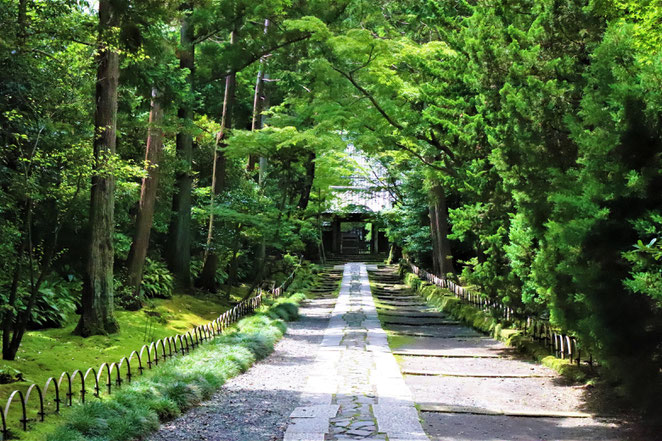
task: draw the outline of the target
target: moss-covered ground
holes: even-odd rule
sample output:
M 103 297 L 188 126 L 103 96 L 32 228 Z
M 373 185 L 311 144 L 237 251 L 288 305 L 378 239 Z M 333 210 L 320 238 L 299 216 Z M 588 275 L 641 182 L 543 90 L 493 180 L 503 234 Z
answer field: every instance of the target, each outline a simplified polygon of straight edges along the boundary
M 22 432 L 15 423 L 11 425 L 12 437 L 23 441 L 64 440 L 132 440 L 155 429 L 161 421 L 169 419 L 205 399 L 228 379 L 246 370 L 255 361 L 268 355 L 286 328 L 284 322 L 298 317 L 298 304 L 305 296 L 298 294 L 269 302 L 254 315 L 243 319 L 223 335 L 183 356 L 147 372 L 138 380 L 109 396 L 102 395 L 100 399 L 89 397 L 86 405 L 63 409 L 60 418 L 48 414 L 46 423 L 31 424 L 31 431 Z M 152 338 L 174 334 L 208 322 L 229 307 L 221 302 L 179 295 L 170 299 L 157 301 L 151 307 L 139 312 L 118 311 L 118 317 L 123 328 L 119 335 L 80 339 L 70 335 L 75 323 L 61 329 L 40 331 L 31 337 L 37 342 L 30 341 L 28 348 L 51 340 L 45 347 L 54 347 L 53 353 L 72 355 L 69 359 L 52 360 L 50 369 L 46 364 L 42 374 L 35 366 L 40 357 L 30 357 L 30 362 L 19 365 L 27 372 L 35 372 L 34 378 L 40 381 L 56 370 L 72 370 L 74 360 L 93 365 L 107 359 L 118 359 L 126 352 L 125 345 L 142 345 L 146 327 L 152 326 Z M 67 344 L 57 345 L 57 341 L 46 339 L 43 335 L 64 335 Z M 145 317 L 156 317 L 155 313 L 159 314 L 155 323 L 147 324 Z M 13 383 L 11 389 L 15 389 L 19 383 Z
M 175 295 L 169 299 L 153 299 L 146 308 L 139 311 L 129 311 L 117 310 L 116 315 L 120 325 L 120 332 L 112 335 L 83 338 L 72 334 L 78 317 L 72 316 L 66 326 L 60 328 L 26 332 L 15 361 L 0 361 L 0 369 L 12 372 L 19 372 L 24 381 L 0 385 L 0 404 L 4 402 L 12 390 L 25 388 L 31 383 L 43 385 L 50 376 L 58 377 L 63 371 L 72 372 L 77 369 L 97 368 L 104 362 L 118 361 L 143 345 L 157 339 L 185 332 L 196 326 L 209 322 L 229 308 L 229 304 L 219 298 L 200 298 L 188 295 Z
M 128 441 L 141 438 L 158 428 L 160 422 L 172 419 L 191 407 L 210 397 L 228 379 L 245 371 L 257 360 L 264 358 L 272 352 L 275 344 L 282 336 L 286 328 L 285 321 L 294 320 L 298 315 L 298 304 L 305 296 L 297 294 L 290 297 L 279 299 L 260 308 L 255 315 L 244 318 L 222 335 L 202 345 L 187 355 L 176 358 L 150 371 L 138 380 L 123 387 L 113 394 L 89 400 L 85 405 L 77 405 L 66 410 L 60 418 L 51 418 L 50 423 L 42 423 L 26 434 L 16 433 L 25 441 Z

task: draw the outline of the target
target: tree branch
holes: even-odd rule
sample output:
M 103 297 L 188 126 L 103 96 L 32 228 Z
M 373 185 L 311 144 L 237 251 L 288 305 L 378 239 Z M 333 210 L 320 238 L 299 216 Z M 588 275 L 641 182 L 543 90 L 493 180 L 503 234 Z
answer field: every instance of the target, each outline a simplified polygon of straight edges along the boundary
M 343 76 L 362 94 L 371 102 L 374 107 L 390 125 L 399 130 L 404 130 L 404 126 L 393 119 L 381 106 L 373 96 L 354 79 L 353 73 L 367 66 L 371 60 L 372 54 L 372 49 L 368 62 L 349 73 L 342 70 L 332 65 L 331 68 Z M 443 152 L 452 160 L 455 160 L 455 155 L 448 147 L 441 144 L 438 139 L 434 136 L 434 132 L 431 131 L 430 137 L 422 135 L 414 134 L 413 137 L 418 140 L 425 142 Z M 423 156 L 405 146 L 399 147 L 409 152 L 421 160 L 425 164 L 439 170 L 449 174 L 452 176 L 457 176 L 454 170 L 447 167 L 439 167 L 425 160 Z
M 227 75 L 240 72 L 262 58 L 277 50 L 292 44 L 303 41 L 311 37 L 311 32 L 280 43 L 265 49 L 253 55 L 240 65 L 231 67 L 230 69 L 220 74 L 215 75 L 209 80 L 203 84 L 208 84 L 221 79 L 225 79 Z
M 370 101 L 375 108 L 384 118 L 390 125 L 400 130 L 404 130 L 404 127 L 393 119 L 391 117 L 380 105 L 372 95 L 364 88 L 353 78 L 352 74 L 346 72 L 332 65 L 331 64 L 331 68 L 340 74 L 344 77 L 360 92 Z

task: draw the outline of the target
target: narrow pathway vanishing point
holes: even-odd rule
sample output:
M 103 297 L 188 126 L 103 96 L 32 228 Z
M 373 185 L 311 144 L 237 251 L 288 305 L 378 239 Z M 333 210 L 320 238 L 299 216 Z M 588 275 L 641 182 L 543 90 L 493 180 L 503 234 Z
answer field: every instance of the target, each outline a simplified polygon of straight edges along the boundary
M 286 337 L 277 345 L 275 353 L 243 374 L 230 380 L 212 399 L 163 427 L 149 439 L 153 441 L 333 441 L 337 440 L 436 441 L 623 441 L 631 439 L 616 420 L 597 418 L 585 412 L 582 388 L 565 384 L 555 372 L 535 363 L 523 360 L 508 347 L 471 329 L 428 307 L 425 301 L 402 284 L 395 267 L 348 263 L 326 272 L 320 286 L 311 290 L 320 298 L 307 301 L 301 310 L 301 320 L 290 324 Z M 337 299 L 331 294 L 342 280 Z
M 366 265 L 362 263 L 349 263 L 345 265 L 340 292 L 313 369 L 314 375 L 310 375 L 300 406 L 291 414 L 291 420 L 283 441 L 313 441 L 358 439 L 371 440 L 410 441 L 429 440 L 423 431 L 412 397 L 394 357 L 389 348 L 386 334 L 381 327 L 371 294 Z

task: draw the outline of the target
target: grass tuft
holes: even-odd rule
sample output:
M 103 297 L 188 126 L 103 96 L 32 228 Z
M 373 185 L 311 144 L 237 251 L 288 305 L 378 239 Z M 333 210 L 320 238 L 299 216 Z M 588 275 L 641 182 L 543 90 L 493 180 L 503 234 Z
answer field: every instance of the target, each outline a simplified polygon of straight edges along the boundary
M 228 379 L 248 369 L 254 362 L 267 356 L 273 351 L 275 343 L 284 335 L 285 327 L 284 321 L 298 318 L 298 304 L 305 296 L 295 295 L 290 297 L 276 300 L 269 306 L 263 308 L 255 315 L 242 319 L 230 333 L 220 336 L 184 357 L 174 359 L 112 395 L 90 401 L 83 405 L 78 405 L 68 410 L 60 423 L 45 437 L 47 441 L 127 441 L 141 438 L 158 428 L 159 423 L 173 418 L 211 396 Z

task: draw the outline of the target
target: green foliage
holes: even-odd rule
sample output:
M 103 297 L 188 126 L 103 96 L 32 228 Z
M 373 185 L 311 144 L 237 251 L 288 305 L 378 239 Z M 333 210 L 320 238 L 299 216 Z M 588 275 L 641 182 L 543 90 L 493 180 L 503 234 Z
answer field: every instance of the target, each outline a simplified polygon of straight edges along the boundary
M 254 2 L 222 0 L 194 3 L 189 20 L 195 36 L 195 70 L 180 69 L 180 23 L 185 13 L 178 2 L 115 2 L 121 26 L 111 39 L 121 58 L 117 154 L 108 164 L 115 181 L 115 278 L 121 279 L 134 235 L 148 131 L 161 128 L 165 144 L 148 254 L 168 260 L 174 219 L 189 212 L 173 213 L 173 200 L 192 200 L 188 238 L 196 277 L 209 254 L 218 260 L 212 284 L 257 286 L 265 280 L 283 280 L 301 255 L 316 259 L 324 228 L 322 216 L 333 209 L 337 196 L 331 187 L 348 184 L 348 176 L 362 171 L 342 153 L 350 140 L 387 169 L 383 184 L 396 198 L 395 208 L 377 217 L 392 242 L 427 269 L 451 254 L 461 282 L 513 307 L 517 314 L 550 319 L 558 328 L 576 333 L 584 346 L 645 405 L 653 404 L 661 383 L 662 281 L 660 261 L 662 234 L 662 122 L 660 1 L 618 0 L 492 0 L 448 2 L 336 2 L 269 0 Z M 73 309 L 81 287 L 59 279 L 61 273 L 84 281 L 88 256 L 89 204 L 93 170 L 96 15 L 85 1 L 1 2 L 0 6 L 0 157 L 0 319 L 12 328 L 30 303 L 33 326 L 59 326 Z M 118 286 L 115 299 L 126 308 L 139 309 L 145 297 L 171 297 L 175 281 L 163 262 L 147 260 L 141 292 Z M 173 380 L 173 399 L 160 402 L 164 415 L 203 396 L 205 387 L 190 388 Z M 430 217 L 440 205 L 438 187 L 448 207 L 438 217 L 450 224 L 444 251 L 432 237 Z M 268 74 L 261 103 L 268 104 L 260 118 L 262 129 L 251 131 L 257 71 Z M 152 88 L 161 92 L 164 116 L 158 127 L 149 121 Z M 193 136 L 196 146 L 190 159 L 177 150 L 176 136 Z M 234 102 L 223 102 L 226 74 L 237 73 Z M 223 109 L 233 103 L 232 129 L 219 136 Z M 274 318 L 293 318 L 294 308 L 283 302 L 268 313 Z M 212 168 L 219 166 L 223 184 L 219 195 L 212 191 Z M 247 168 L 248 156 L 263 158 L 263 170 Z M 271 337 L 259 334 L 249 343 L 266 349 Z M 176 194 L 190 182 L 191 194 Z M 135 427 L 149 427 L 150 419 L 143 419 Z
M 158 261 L 147 258 L 145 264 L 143 277 L 141 285 L 141 289 L 145 296 L 149 298 L 157 297 L 162 298 L 168 298 L 172 297 L 174 288 L 174 279 L 171 273 L 166 266 L 166 265 Z
M 60 327 L 64 326 L 75 311 L 79 303 L 78 296 L 82 283 L 76 279 L 68 280 L 56 279 L 46 279 L 42 284 L 39 290 L 40 295 L 36 302 L 32 315 L 31 324 L 36 327 Z
M 283 322 L 270 318 L 274 310 L 288 305 L 287 311 L 295 307 L 299 297 L 281 299 L 272 307 L 261 313 L 242 319 L 233 330 L 196 349 L 187 356 L 174 359 L 152 371 L 143 378 L 125 386 L 113 395 L 76 406 L 67 413 L 64 420 L 45 438 L 50 441 L 74 440 L 79 441 L 127 441 L 145 436 L 156 429 L 160 422 L 168 421 L 201 401 L 210 397 L 228 379 L 246 370 L 257 360 L 264 358 L 272 352 L 274 345 L 282 336 L 285 330 Z

